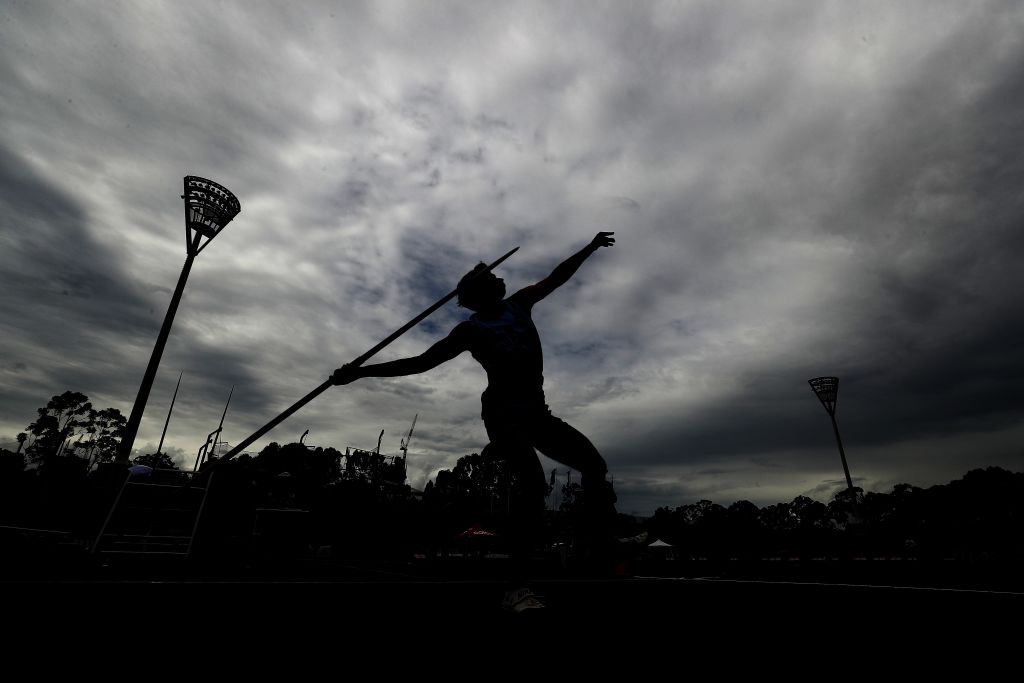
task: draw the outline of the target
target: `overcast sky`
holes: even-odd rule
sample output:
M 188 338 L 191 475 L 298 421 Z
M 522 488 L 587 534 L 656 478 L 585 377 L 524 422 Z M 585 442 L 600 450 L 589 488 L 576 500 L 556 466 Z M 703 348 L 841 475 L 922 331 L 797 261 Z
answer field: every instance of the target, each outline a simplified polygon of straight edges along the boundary
M 609 462 L 624 512 L 646 514 L 706 498 L 725 505 L 745 498 L 762 507 L 804 494 L 826 502 L 845 482 L 829 418 L 806 381 L 820 375 L 840 376 L 838 421 L 855 485 L 886 493 L 897 483 L 941 485 L 979 466 L 1024 470 L 1022 268 L 1024 236 L 1024 4 L 1017 2 L 351 2 L 3 2 L 0 6 L 0 446 L 10 447 L 50 397 L 70 389 L 128 416 L 185 258 L 181 179 L 195 174 L 225 185 L 242 203 L 239 215 L 195 260 L 136 442 L 138 453 L 155 451 L 179 373 L 185 373 L 163 448 L 189 469 L 234 387 L 223 438 L 236 444 L 446 293 L 473 264 L 521 247 L 499 270 L 512 291 L 539 279 L 602 230 L 616 231 L 617 244 L 590 257 L 573 280 L 534 309 L 545 348 L 546 390 L 552 411 L 590 436 Z M 414 487 L 487 444 L 478 406 L 486 375 L 467 353 L 428 374 L 333 387 L 249 448 L 306 439 L 306 444 L 361 447 L 395 454 L 418 413 L 408 459 Z M 380 362 L 421 352 L 465 316 L 453 302 L 373 358 Z

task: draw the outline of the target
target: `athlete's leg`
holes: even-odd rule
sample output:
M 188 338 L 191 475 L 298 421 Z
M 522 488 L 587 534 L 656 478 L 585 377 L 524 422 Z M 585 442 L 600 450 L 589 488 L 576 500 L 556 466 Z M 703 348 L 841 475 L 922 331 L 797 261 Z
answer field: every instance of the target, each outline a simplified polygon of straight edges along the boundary
M 505 529 L 511 560 L 510 580 L 515 588 L 528 582 L 530 571 L 530 562 L 535 550 L 544 539 L 544 505 L 546 493 L 546 482 L 542 466 L 536 452 L 530 444 L 528 427 L 508 413 L 497 416 L 493 415 L 485 416 L 485 424 L 490 442 L 486 450 L 506 463 L 514 483 L 509 493 L 507 522 Z
M 611 484 L 607 479 L 607 463 L 587 437 L 567 423 L 549 414 L 538 425 L 533 434 L 533 445 L 546 456 L 582 473 L 583 504 L 582 535 L 584 544 L 588 546 L 598 561 L 608 553 L 614 544 L 614 526 L 617 515 L 615 507 L 616 497 Z
M 546 483 L 544 471 L 536 452 L 531 444 L 528 428 L 513 421 L 489 420 L 485 423 L 490 441 L 487 450 L 505 462 L 515 482 L 512 493 L 514 499 L 518 501 L 520 508 L 533 514 L 538 510 L 543 510 L 546 493 Z
M 546 456 L 581 473 L 585 500 L 589 497 L 597 504 L 613 507 L 615 496 L 610 483 L 606 479 L 608 471 L 606 461 L 589 439 L 569 424 L 549 414 L 532 431 L 532 444 Z

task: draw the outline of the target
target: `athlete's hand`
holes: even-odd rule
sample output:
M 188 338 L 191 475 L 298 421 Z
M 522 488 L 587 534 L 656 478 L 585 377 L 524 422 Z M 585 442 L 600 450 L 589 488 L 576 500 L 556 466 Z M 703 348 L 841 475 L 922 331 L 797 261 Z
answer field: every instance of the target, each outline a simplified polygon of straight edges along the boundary
M 346 364 L 335 370 L 330 379 L 333 385 L 343 385 L 348 384 L 362 377 L 359 367 L 350 364 Z
M 612 236 L 615 232 L 599 232 L 593 239 L 589 246 L 593 249 L 595 249 L 602 247 L 609 247 L 615 244 L 615 240 Z

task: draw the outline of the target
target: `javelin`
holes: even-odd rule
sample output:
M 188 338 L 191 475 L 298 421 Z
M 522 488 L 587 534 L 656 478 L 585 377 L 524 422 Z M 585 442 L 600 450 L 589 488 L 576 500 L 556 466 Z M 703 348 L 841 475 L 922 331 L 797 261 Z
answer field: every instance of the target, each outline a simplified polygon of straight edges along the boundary
M 265 434 L 331 386 L 333 383 L 330 378 L 306 395 L 249 437 L 237 445 L 217 461 L 221 462 L 232 458 L 253 442 Z M 349 365 L 358 367 L 371 357 L 456 296 L 459 290 L 455 289 L 372 348 L 351 362 Z M 516 247 L 477 273 L 474 278 L 490 271 L 517 251 L 519 247 Z

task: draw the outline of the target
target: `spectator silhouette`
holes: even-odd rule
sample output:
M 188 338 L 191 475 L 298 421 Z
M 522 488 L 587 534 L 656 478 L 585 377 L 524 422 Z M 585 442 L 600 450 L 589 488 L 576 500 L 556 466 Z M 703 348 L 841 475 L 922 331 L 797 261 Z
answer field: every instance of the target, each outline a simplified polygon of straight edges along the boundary
M 524 578 L 525 564 L 542 520 L 547 483 L 536 448 L 550 458 L 582 474 L 585 519 L 583 538 L 589 556 L 603 563 L 612 544 L 610 528 L 615 516 L 615 495 L 607 479 L 607 463 L 587 437 L 551 413 L 543 392 L 543 356 L 540 338 L 531 317 L 532 307 L 568 281 L 588 257 L 599 249 L 615 244 L 612 232 L 599 232 L 588 245 L 559 264 L 547 277 L 506 297 L 505 283 L 481 262 L 461 279 L 457 289 L 459 305 L 474 312 L 470 317 L 453 328 L 448 335 L 417 356 L 360 367 L 349 364 L 337 369 L 332 376 L 333 384 L 347 384 L 363 377 L 393 377 L 423 373 L 467 351 L 485 368 L 489 382 L 482 396 L 482 416 L 492 449 L 508 461 L 517 482 L 514 504 L 516 521 L 512 541 L 519 568 L 515 578 Z M 508 606 L 519 610 L 542 605 L 526 587 L 518 586 L 506 594 Z

